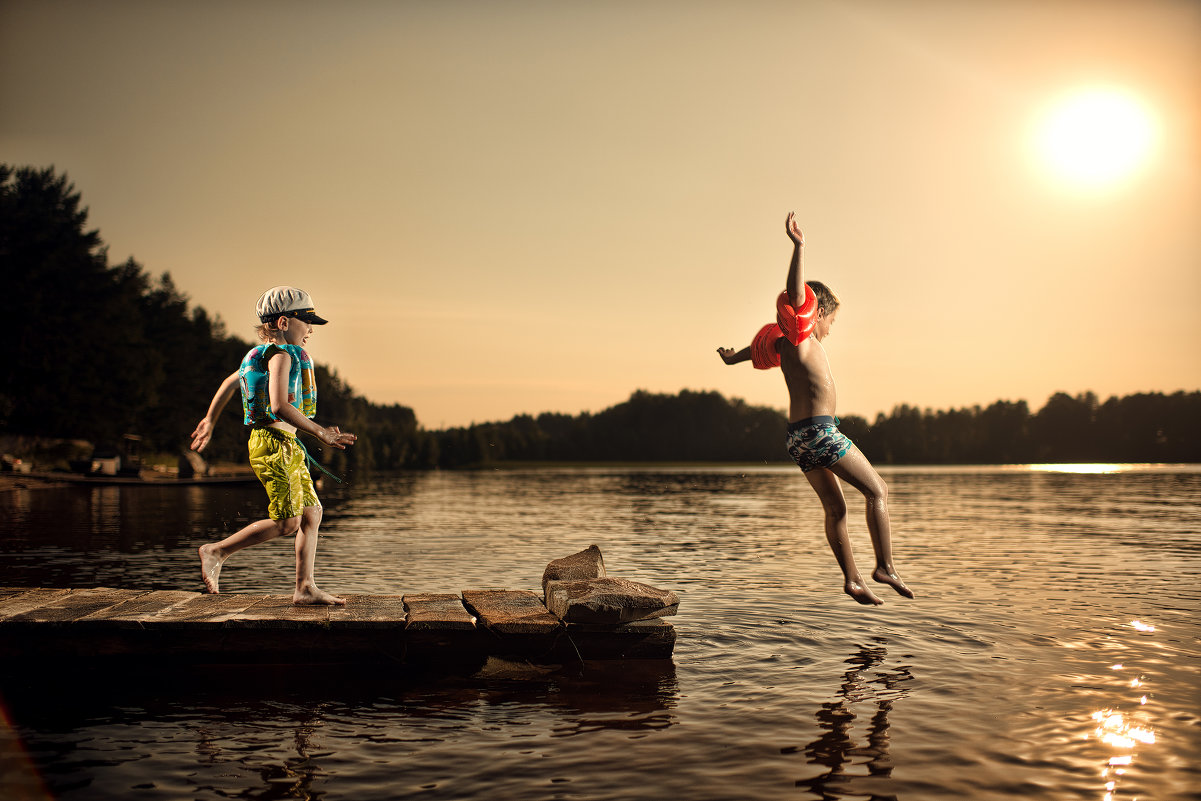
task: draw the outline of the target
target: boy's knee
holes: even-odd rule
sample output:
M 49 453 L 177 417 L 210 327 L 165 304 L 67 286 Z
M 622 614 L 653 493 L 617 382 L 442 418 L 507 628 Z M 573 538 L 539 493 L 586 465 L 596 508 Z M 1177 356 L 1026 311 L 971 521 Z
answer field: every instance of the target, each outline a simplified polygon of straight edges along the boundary
M 302 517 L 293 517 L 275 521 L 280 536 L 290 536 L 294 535 L 301 529 Z
M 845 500 L 840 497 L 832 497 L 830 498 L 822 498 L 822 504 L 826 515 L 829 519 L 836 520 L 844 519 L 847 515 L 847 506 Z
M 876 476 L 871 480 L 866 482 L 862 487 L 861 491 L 869 502 L 886 502 L 888 494 L 888 488 L 883 479 Z

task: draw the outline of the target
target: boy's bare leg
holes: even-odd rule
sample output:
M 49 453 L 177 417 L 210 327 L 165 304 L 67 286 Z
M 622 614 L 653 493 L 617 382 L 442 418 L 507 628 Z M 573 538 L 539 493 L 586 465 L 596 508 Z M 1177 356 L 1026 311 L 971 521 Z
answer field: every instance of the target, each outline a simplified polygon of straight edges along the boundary
M 751 348 L 748 346 L 739 351 L 735 351 L 731 348 L 718 348 L 717 351 L 725 364 L 732 365 L 742 362 L 747 361 L 751 359 Z
M 293 600 L 296 605 L 345 605 L 346 600 L 319 589 L 315 582 L 315 560 L 318 538 L 319 525 L 322 518 L 322 506 L 310 506 L 305 508 L 295 543 L 296 559 L 296 587 Z
M 818 468 L 804 474 L 821 501 L 825 515 L 825 528 L 827 539 L 844 575 L 844 592 L 862 605 L 879 605 L 883 603 L 865 584 L 855 564 L 847 528 L 847 513 L 845 499 L 837 477 L 829 470 Z
M 872 574 L 873 580 L 890 586 L 903 597 L 914 598 L 914 593 L 906 586 L 897 573 L 892 563 L 891 534 L 887 500 L 887 486 L 858 447 L 852 447 L 847 454 L 830 468 L 833 473 L 849 483 L 864 495 L 866 503 L 866 520 L 876 558 L 876 566 Z
M 223 562 L 231 555 L 241 549 L 255 544 L 273 539 L 285 533 L 287 521 L 277 521 L 265 519 L 251 523 L 218 543 L 212 543 L 200 546 L 198 551 L 201 562 L 202 577 L 208 592 L 214 594 L 219 593 L 219 578 Z

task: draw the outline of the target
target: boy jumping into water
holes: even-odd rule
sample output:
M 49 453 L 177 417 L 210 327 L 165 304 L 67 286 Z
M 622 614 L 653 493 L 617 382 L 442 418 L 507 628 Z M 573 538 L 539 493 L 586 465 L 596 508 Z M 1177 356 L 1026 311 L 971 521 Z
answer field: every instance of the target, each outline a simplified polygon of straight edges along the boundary
M 913 599 L 914 593 L 903 583 L 892 565 L 891 538 L 886 485 L 860 450 L 837 429 L 835 385 L 822 341 L 829 335 L 841 301 L 820 281 L 804 282 L 803 257 L 804 237 L 791 212 L 786 218 L 786 231 L 794 245 L 785 291 L 777 301 L 779 323 L 764 326 L 748 347 L 737 352 L 728 348 L 716 349 L 727 366 L 750 360 L 758 370 L 780 365 L 790 397 L 787 449 L 817 494 L 824 508 L 826 536 L 845 577 L 844 591 L 862 605 L 878 605 L 883 603 L 865 584 L 855 564 L 847 529 L 847 509 L 839 478 L 861 492 L 866 500 L 867 523 L 877 562 L 871 578 L 892 587 L 902 596 Z
M 255 308 L 260 321 L 258 335 L 263 344 L 249 350 L 238 369 L 225 379 L 215 395 L 206 414 L 192 434 L 192 450 L 201 451 L 209 444 L 216 421 L 238 386 L 241 390 L 245 424 L 251 428 L 248 446 L 251 467 L 267 491 L 269 518 L 252 523 L 220 542 L 199 547 L 203 581 L 209 593 L 218 593 L 220 573 L 224 560 L 240 549 L 281 536 L 295 535 L 296 575 L 293 603 L 304 605 L 344 605 L 347 601 L 317 588 L 314 576 L 318 531 L 323 514 L 307 465 L 307 453 L 297 437 L 297 429 L 306 431 L 328 446 L 343 450 L 358 439 L 334 426 L 323 427 L 312 421 L 316 411 L 316 390 L 312 360 L 303 348 L 315 326 L 329 322 L 316 314 L 309 294 L 290 286 L 273 287 L 261 296 Z

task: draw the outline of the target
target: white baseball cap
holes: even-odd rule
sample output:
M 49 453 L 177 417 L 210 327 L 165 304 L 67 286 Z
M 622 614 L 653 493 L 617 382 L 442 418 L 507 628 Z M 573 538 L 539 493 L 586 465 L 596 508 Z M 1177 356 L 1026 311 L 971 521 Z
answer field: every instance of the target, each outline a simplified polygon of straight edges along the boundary
M 266 291 L 259 299 L 256 305 L 256 312 L 261 322 L 269 322 L 281 316 L 294 317 L 310 324 L 325 325 L 328 321 L 315 314 L 313 300 L 308 293 L 298 288 L 287 286 L 276 286 Z

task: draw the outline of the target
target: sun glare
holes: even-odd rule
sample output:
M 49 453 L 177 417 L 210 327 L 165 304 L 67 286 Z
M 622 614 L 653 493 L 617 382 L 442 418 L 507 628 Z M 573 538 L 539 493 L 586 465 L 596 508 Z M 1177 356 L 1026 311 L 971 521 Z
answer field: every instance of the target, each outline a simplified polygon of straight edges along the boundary
M 1098 188 L 1115 183 L 1133 174 L 1147 162 L 1154 148 L 1156 133 L 1152 116 L 1140 101 L 1128 93 L 1115 89 L 1090 89 L 1075 92 L 1055 101 L 1041 119 L 1037 128 L 1036 143 L 1041 159 L 1054 175 L 1071 184 L 1087 188 Z

